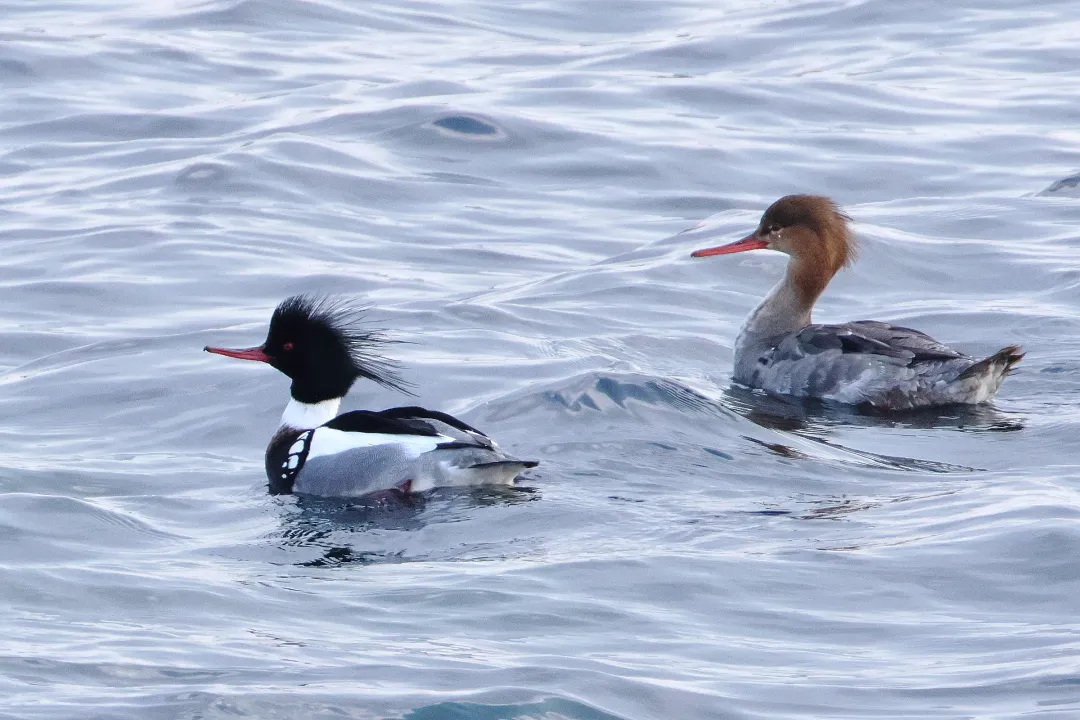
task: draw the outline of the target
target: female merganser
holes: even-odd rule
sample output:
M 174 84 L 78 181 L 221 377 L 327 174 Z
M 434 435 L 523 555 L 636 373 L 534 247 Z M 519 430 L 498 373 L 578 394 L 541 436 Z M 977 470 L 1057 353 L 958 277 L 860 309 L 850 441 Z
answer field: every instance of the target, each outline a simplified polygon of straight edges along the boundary
M 1011 345 L 980 361 L 939 343 L 922 332 L 877 321 L 858 321 L 835 325 L 811 324 L 811 312 L 816 301 L 836 272 L 855 260 L 856 248 L 848 227 L 849 218 L 827 196 L 791 195 L 774 202 L 764 213 L 754 233 L 727 245 L 693 252 L 695 258 L 761 249 L 777 250 L 790 256 L 785 277 L 749 315 L 736 340 L 734 352 L 734 381 L 773 393 L 889 409 L 904 409 L 953 404 L 976 404 L 992 399 L 1006 375 L 1023 356 L 1018 346 Z
M 206 352 L 267 363 L 292 379 L 291 398 L 282 416 L 281 425 L 266 449 L 265 464 L 271 494 L 303 494 L 334 497 L 354 497 L 384 490 L 419 492 L 436 487 L 487 484 L 511 484 L 523 470 L 539 464 L 507 456 L 486 434 L 447 414 L 416 407 L 398 407 L 379 412 L 353 411 L 337 415 L 338 406 L 357 378 L 367 378 L 389 388 L 407 391 L 394 363 L 379 356 L 378 348 L 387 342 L 379 332 L 362 327 L 362 311 L 326 297 L 296 295 L 285 300 L 274 310 L 265 343 L 250 349 L 204 348 Z

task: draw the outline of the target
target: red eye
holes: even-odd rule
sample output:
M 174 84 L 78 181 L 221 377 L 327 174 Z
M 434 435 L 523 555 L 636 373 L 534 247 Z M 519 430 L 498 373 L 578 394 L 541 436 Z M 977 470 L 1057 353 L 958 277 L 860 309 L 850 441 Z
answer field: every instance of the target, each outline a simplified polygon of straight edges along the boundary
M 283 344 L 283 350 L 288 351 L 290 351 L 294 348 L 293 343 L 289 342 L 287 342 Z

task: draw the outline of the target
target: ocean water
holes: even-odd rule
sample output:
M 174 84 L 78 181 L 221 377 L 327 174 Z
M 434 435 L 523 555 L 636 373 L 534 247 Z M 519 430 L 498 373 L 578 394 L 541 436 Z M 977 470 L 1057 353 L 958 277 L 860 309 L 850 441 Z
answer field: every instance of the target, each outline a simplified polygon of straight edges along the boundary
M 0 719 L 361 718 L 504 720 L 511 719 L 1080 718 L 1080 113 L 1074 3 L 559 0 L 416 0 L 0 1 Z M 390 331 L 417 398 L 358 384 L 348 409 L 417 403 L 459 414 L 538 466 L 516 489 L 434 493 L 399 505 L 268 497 L 261 455 L 286 399 L 288 380 L 267 368 L 204 354 L 203 345 L 256 345 L 276 302 L 302 291 L 342 293 L 372 305 L 371 320 Z M 975 355 L 1019 342 L 1029 354 L 991 407 L 896 417 L 870 417 L 761 397 L 730 386 L 733 339 L 745 315 L 782 273 L 783 257 L 768 252 L 690 261 L 695 237 L 677 234 L 707 217 L 721 240 L 745 235 L 771 200 L 795 191 L 830 194 L 854 217 L 862 261 L 836 278 L 817 308 L 818 321 L 876 318 L 911 325 Z

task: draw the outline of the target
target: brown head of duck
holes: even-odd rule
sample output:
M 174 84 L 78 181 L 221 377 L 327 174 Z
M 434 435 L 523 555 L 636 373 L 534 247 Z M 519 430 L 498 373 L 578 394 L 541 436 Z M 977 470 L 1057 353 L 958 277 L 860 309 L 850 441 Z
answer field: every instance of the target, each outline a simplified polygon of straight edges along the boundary
M 835 274 L 856 259 L 857 247 L 848 225 L 850 220 L 830 198 L 820 195 L 787 195 L 774 202 L 764 213 L 756 229 L 743 239 L 722 246 L 699 250 L 693 253 L 692 257 L 706 257 L 768 248 L 790 256 L 788 277 L 801 302 L 810 308 Z

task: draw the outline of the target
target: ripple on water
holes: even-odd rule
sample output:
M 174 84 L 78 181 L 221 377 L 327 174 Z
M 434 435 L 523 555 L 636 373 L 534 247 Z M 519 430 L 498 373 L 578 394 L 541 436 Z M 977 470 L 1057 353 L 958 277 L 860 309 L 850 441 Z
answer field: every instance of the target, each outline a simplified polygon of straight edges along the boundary
M 442 132 L 452 136 L 463 136 L 475 139 L 498 139 L 504 135 L 503 131 L 497 126 L 478 117 L 465 115 L 453 115 L 440 118 L 431 122 L 431 126 Z
M 537 717 L 553 720 L 622 720 L 619 716 L 610 714 L 576 701 L 562 698 L 548 698 L 539 702 L 510 705 L 485 705 L 473 703 L 445 702 L 414 709 L 402 716 L 402 720 L 514 720 Z
M 221 0 L 179 3 L 62 2 L 6 3 L 0 47 L 0 549 L 0 715 L 23 718 L 634 718 L 1064 718 L 1078 715 L 1076 615 L 1080 318 L 1076 39 L 1080 29 L 1072 3 L 919 3 L 584 2 Z M 417 404 L 461 415 L 515 454 L 543 461 L 516 489 L 440 490 L 395 504 L 268 497 L 261 457 L 288 395 L 288 379 L 263 367 L 207 357 L 203 345 L 260 343 L 270 311 L 285 295 L 312 290 L 345 293 L 375 305 L 418 396 L 358 384 L 345 409 Z M 862 261 L 832 282 L 814 313 L 819 322 L 873 317 L 915 327 L 974 354 L 1021 342 L 1028 354 L 991 407 L 885 417 L 768 397 L 729 386 L 733 343 L 744 317 L 783 273 L 783 258 L 770 252 L 693 262 L 689 251 L 744 235 L 777 196 L 806 191 L 831 194 L 855 217 Z
M 1071 197 L 1080 197 L 1080 174 L 1058 180 L 1044 190 L 1039 194 L 1043 196 Z

